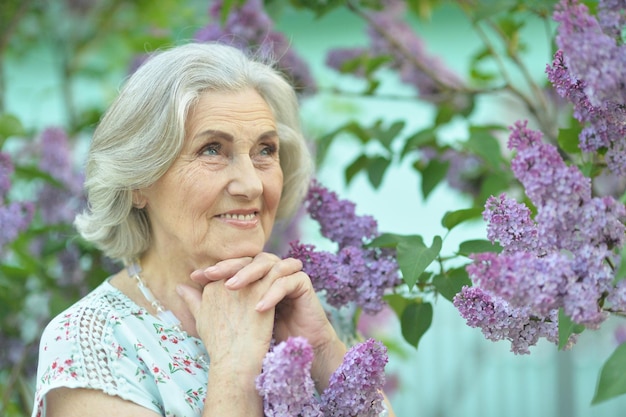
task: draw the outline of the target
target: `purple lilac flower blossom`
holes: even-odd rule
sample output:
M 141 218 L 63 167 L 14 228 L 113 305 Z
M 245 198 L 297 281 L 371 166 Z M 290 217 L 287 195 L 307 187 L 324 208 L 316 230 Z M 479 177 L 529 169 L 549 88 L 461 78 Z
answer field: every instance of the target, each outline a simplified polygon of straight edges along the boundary
M 11 187 L 11 176 L 14 171 L 14 166 L 12 162 L 11 158 L 7 153 L 0 152 L 0 200 L 3 200 L 6 196 Z
M 365 243 L 378 235 L 378 228 L 376 220 L 371 216 L 366 215 L 360 216 L 355 213 L 356 204 L 348 200 L 340 199 L 336 193 L 329 190 L 314 180 L 311 184 L 305 201 L 307 210 L 311 217 L 320 224 L 322 235 L 327 238 L 338 244 L 340 249 L 349 246 L 361 247 Z
M 607 297 L 607 301 L 610 305 L 613 310 L 620 311 L 626 311 L 626 279 L 623 279 L 618 282 Z
M 520 181 L 536 210 L 534 220 L 526 206 L 502 195 L 488 199 L 483 215 L 488 224 L 488 237 L 492 242 L 497 241 L 505 248 L 501 253 L 483 253 L 471 255 L 473 261 L 466 269 L 475 287 L 464 289 L 453 301 L 470 326 L 481 327 L 486 336 L 494 340 L 509 339 L 514 352 L 523 353 L 542 336 L 557 343 L 552 326 L 557 326 L 558 312 L 561 308 L 572 321 L 590 328 L 597 328 L 608 316 L 599 303 L 608 293 L 610 301 L 620 306 L 621 293 L 613 290 L 614 273 L 610 263 L 616 264 L 620 261 L 616 251 L 624 245 L 626 207 L 611 197 L 592 197 L 590 180 L 573 166 L 567 166 L 554 146 L 542 142 L 540 133 L 527 128 L 526 122 L 517 122 L 512 128 L 508 146 L 516 152 L 511 164 L 515 177 Z M 526 348 L 521 350 L 517 344 L 521 323 L 525 323 L 523 341 Z
M 11 181 L 11 177 L 14 171 L 14 166 L 10 156 L 6 153 L 0 152 L 0 258 L 3 254 L 3 247 L 16 239 L 20 233 L 28 227 L 32 220 L 34 212 L 34 205 L 30 202 L 10 202 L 7 197 L 12 185 Z
M 40 138 L 41 156 L 39 164 L 39 168 L 48 174 L 60 183 L 61 187 L 46 183 L 39 192 L 37 204 L 43 220 L 46 224 L 71 223 L 76 213 L 82 206 L 85 200 L 82 190 L 83 176 L 77 172 L 72 163 L 72 153 L 68 136 L 62 129 L 53 127 L 45 129 Z
M 353 302 L 360 306 L 366 312 L 373 314 L 381 310 L 384 306 L 383 296 L 386 289 L 391 288 L 399 284 L 398 269 L 397 263 L 389 251 L 348 246 L 341 249 L 336 253 L 316 250 L 314 245 L 292 242 L 288 256 L 299 259 L 303 262 L 303 269 L 309 276 L 316 291 L 325 293 L 328 304 L 336 308 L 340 308 Z
M 343 67 L 346 63 L 368 54 L 367 48 L 337 48 L 329 51 L 327 54 L 325 64 L 329 67 L 339 71 L 343 71 Z M 364 68 L 358 66 L 351 73 L 356 76 L 363 77 L 365 76 Z
M 322 409 L 325 416 L 344 417 L 358 416 L 363 417 L 378 417 L 383 410 L 383 398 L 381 390 L 385 382 L 384 368 L 388 360 L 386 347 L 381 343 L 373 339 L 369 339 L 352 347 L 345 355 L 343 362 L 330 378 L 329 385 L 321 395 Z
M 354 202 L 341 199 L 334 193 L 313 180 L 306 198 L 305 205 L 310 216 L 320 224 L 322 235 L 338 244 L 338 252 L 317 251 L 313 245 L 301 244 L 297 241 L 290 244 L 291 248 L 287 256 L 299 259 L 303 262 L 303 269 L 310 277 L 316 291 L 325 291 L 327 302 L 332 306 L 338 308 L 353 302 L 369 313 L 377 313 L 384 305 L 383 296 L 386 290 L 397 286 L 400 282 L 397 262 L 394 257 L 395 251 L 387 248 L 366 248 L 362 246 L 378 236 L 377 224 L 373 217 L 356 215 Z
M 545 317 L 554 309 L 559 307 L 562 303 L 563 294 L 560 292 L 567 287 L 569 279 L 574 276 L 571 270 L 570 262 L 566 255 L 555 252 L 543 257 L 538 257 L 534 254 L 526 251 L 521 251 L 503 255 L 492 253 L 483 253 L 472 255 L 473 263 L 467 266 L 467 270 L 474 284 L 478 285 L 480 288 L 505 300 L 515 308 L 528 307 L 529 313 Z
M 532 251 L 536 249 L 537 239 L 537 226 L 531 218 L 531 211 L 526 205 L 519 203 L 515 200 L 507 197 L 504 193 L 498 197 L 491 196 L 486 202 L 483 214 L 483 219 L 488 222 L 487 231 L 487 237 L 493 244 L 497 241 L 504 247 L 506 252 L 513 251 Z
M 480 180 L 481 168 L 484 163 L 483 159 L 478 156 L 469 153 L 461 152 L 455 149 L 447 148 L 441 156 L 441 160 L 450 163 L 446 172 L 446 179 L 450 187 L 461 192 L 475 197 L 479 195 L 480 191 Z
M 620 176 L 626 175 L 626 148 L 623 141 L 626 136 L 626 85 L 622 82 L 626 76 L 626 47 L 622 41 L 621 30 L 626 19 L 623 13 L 623 2 L 612 0 L 599 2 L 597 19 L 591 16 L 587 7 L 575 0 L 562 0 L 557 6 L 553 17 L 559 24 L 556 40 L 559 50 L 556 54 L 552 66 L 547 67 L 548 77 L 558 92 L 574 104 L 574 116 L 585 126 L 579 138 L 582 151 L 591 152 L 606 148 L 605 160 L 609 169 Z
M 2 247 L 16 239 L 20 232 L 24 231 L 30 224 L 32 220 L 34 211 L 34 205 L 30 202 L 13 202 L 6 204 L 2 204 L 0 201 L 0 255 L 3 254 Z
M 213 2 L 208 13 L 213 21 L 195 34 L 195 40 L 202 42 L 216 41 L 229 44 L 240 49 L 254 53 L 262 58 L 277 62 L 277 66 L 291 81 L 297 91 L 306 94 L 314 92 L 316 88 L 313 78 L 305 61 L 291 48 L 289 40 L 281 33 L 273 30 L 273 22 L 264 10 L 262 0 L 248 0 L 241 5 L 233 6 L 224 25 L 219 24 L 223 1 L 217 1 Z
M 314 354 L 311 346 L 305 338 L 299 337 L 294 337 L 278 344 L 266 355 L 263 361 L 263 370 L 256 380 L 256 386 L 259 393 L 264 398 L 264 412 L 266 417 L 287 417 L 291 416 L 312 417 L 323 417 L 318 401 L 314 396 L 315 388 L 310 372 Z
M 529 346 L 535 346 L 541 336 L 554 343 L 558 343 L 557 311 L 552 312 L 548 317 L 543 319 L 531 316 L 527 307 L 515 308 L 501 298 L 490 294 L 479 287 L 470 287 L 466 286 L 453 298 L 453 303 L 470 327 L 479 327 L 486 338 L 493 341 L 506 340 L 511 341 L 511 351 L 517 354 L 530 354 Z M 572 334 L 565 348 L 569 348 L 575 343 L 577 336 Z

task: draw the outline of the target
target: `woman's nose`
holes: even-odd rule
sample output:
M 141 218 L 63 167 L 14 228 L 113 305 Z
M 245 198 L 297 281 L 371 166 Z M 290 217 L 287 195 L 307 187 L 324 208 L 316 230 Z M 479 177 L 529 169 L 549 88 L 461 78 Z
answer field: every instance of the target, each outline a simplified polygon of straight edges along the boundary
M 260 176 L 249 155 L 245 154 L 240 154 L 235 157 L 230 168 L 232 177 L 228 184 L 227 190 L 230 195 L 244 197 L 251 200 L 260 196 L 263 190 L 263 185 Z

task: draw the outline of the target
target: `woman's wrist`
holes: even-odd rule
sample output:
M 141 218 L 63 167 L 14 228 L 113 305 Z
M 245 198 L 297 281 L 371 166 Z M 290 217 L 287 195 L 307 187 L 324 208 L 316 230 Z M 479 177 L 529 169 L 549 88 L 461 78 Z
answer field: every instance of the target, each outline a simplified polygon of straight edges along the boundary
M 345 344 L 337 337 L 336 338 L 319 347 L 315 351 L 315 358 L 312 365 L 311 373 L 316 385 L 317 392 L 322 392 L 328 385 L 331 376 L 341 364 L 347 351 Z

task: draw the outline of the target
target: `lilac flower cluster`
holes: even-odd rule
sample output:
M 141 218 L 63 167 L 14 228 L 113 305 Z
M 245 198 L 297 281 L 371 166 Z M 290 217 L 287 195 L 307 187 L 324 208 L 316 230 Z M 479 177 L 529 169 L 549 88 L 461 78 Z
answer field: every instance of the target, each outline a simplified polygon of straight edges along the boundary
M 25 202 L 9 201 L 8 195 L 12 185 L 11 178 L 14 171 L 14 166 L 10 157 L 7 153 L 0 152 L 0 258 L 3 254 L 3 248 L 9 243 L 15 240 L 19 234 L 29 226 L 32 220 L 34 211 L 34 205 L 30 202 Z
M 406 14 L 406 6 L 404 2 L 392 0 L 386 3 L 380 11 L 369 13 L 367 18 L 369 23 L 367 31 L 370 41 L 370 46 L 361 48 L 343 48 L 331 50 L 327 55 L 326 64 L 330 67 L 340 70 L 345 63 L 360 56 L 375 57 L 390 57 L 389 67 L 398 73 L 401 81 L 416 88 L 421 99 L 434 103 L 448 102 L 453 104 L 455 108 L 460 109 L 466 107 L 468 103 L 466 98 L 457 92 L 464 84 L 461 78 L 450 70 L 441 60 L 434 56 L 428 54 L 422 40 L 415 31 L 403 18 Z M 362 68 L 356 70 L 353 74 L 363 76 Z
M 367 416 L 376 417 L 383 411 L 383 399 L 381 391 L 385 381 L 384 369 L 388 360 L 385 346 L 373 339 L 369 339 L 352 347 L 345 355 L 342 363 L 330 378 L 329 385 L 320 396 L 316 396 L 314 384 L 310 371 L 313 358 L 313 349 L 306 339 L 296 336 L 278 344 L 264 357 L 263 370 L 256 380 L 257 389 L 264 400 L 264 412 L 267 417 L 286 417 L 290 416 L 311 417 L 333 416 L 338 417 Z
M 72 223 L 76 213 L 84 203 L 84 197 L 82 192 L 83 176 L 73 167 L 72 154 L 69 138 L 63 129 L 55 127 L 49 127 L 43 131 L 40 137 L 38 147 L 40 151 L 39 168 L 60 183 L 60 187 L 47 183 L 40 189 L 38 197 L 38 205 L 44 224 Z
M 381 390 L 385 382 L 384 368 L 387 362 L 387 350 L 383 344 L 373 339 L 369 339 L 364 342 L 356 345 L 347 352 L 342 363 L 330 378 L 329 385 L 321 396 L 322 410 L 325 416 L 343 416 L 378 417 L 383 410 Z
M 303 262 L 303 269 L 310 277 L 316 291 L 325 291 L 328 303 L 334 307 L 339 308 L 351 302 L 355 303 L 368 313 L 377 313 L 384 305 L 382 298 L 386 290 L 400 284 L 397 262 L 394 257 L 395 251 L 384 248 L 367 248 L 363 246 L 378 235 L 377 222 L 370 216 L 358 216 L 355 212 L 355 204 L 351 201 L 339 199 L 336 193 L 330 191 L 313 180 L 306 199 L 306 207 L 311 217 L 320 224 L 322 235 L 338 244 L 338 252 L 317 251 L 313 245 L 303 244 L 296 241 L 291 243 L 291 248 L 287 256 L 299 259 Z
M 198 31 L 195 35 L 195 40 L 202 42 L 217 41 L 229 44 L 243 50 L 249 50 L 262 57 L 277 61 L 278 68 L 289 77 L 296 90 L 305 93 L 311 93 L 316 90 L 316 86 L 307 64 L 291 47 L 289 41 L 284 34 L 273 30 L 273 22 L 264 10 L 262 0 L 248 0 L 239 5 L 234 5 L 230 11 L 226 21 L 222 26 L 219 22 L 224 1 L 219 0 L 212 3 L 209 12 L 213 22 Z
M 267 353 L 263 361 L 263 371 L 256 379 L 257 390 L 264 400 L 264 413 L 266 417 L 290 416 L 313 417 L 321 416 L 320 405 L 312 400 L 315 393 L 314 382 L 310 374 L 311 367 L 314 355 L 312 347 L 305 338 L 295 337 L 278 344 L 271 351 Z
M 455 298 L 454 303 L 469 325 L 480 327 L 494 338 L 511 340 L 513 352 L 526 353 L 529 341 L 537 341 L 526 336 L 517 339 L 505 331 L 511 320 L 523 318 L 525 331 L 552 341 L 556 317 L 560 308 L 575 322 L 596 329 L 608 316 L 600 306 L 605 297 L 619 305 L 624 294 L 614 294 L 624 286 L 613 289 L 614 272 L 611 266 L 618 260 L 615 251 L 624 245 L 626 207 L 611 197 L 592 197 L 590 182 L 575 166 L 567 166 L 554 146 L 542 142 L 540 133 L 529 129 L 525 122 L 517 122 L 511 129 L 508 147 L 517 151 L 511 163 L 514 174 L 524 187 L 527 195 L 536 209 L 534 220 L 526 206 L 502 195 L 488 199 L 483 216 L 488 223 L 488 238 L 493 242 L 498 241 L 504 248 L 501 254 L 489 253 L 474 254 L 467 270 L 476 287 L 466 287 Z
M 63 129 L 56 127 L 49 127 L 44 130 L 37 141 L 35 153 L 39 160 L 39 169 L 52 177 L 57 183 L 46 182 L 38 191 L 36 203 L 43 225 L 49 225 L 72 224 L 76 213 L 87 203 L 82 186 L 84 178 L 82 173 L 77 170 L 73 163 L 73 157 L 70 139 Z M 59 276 L 59 285 L 69 285 L 81 286 L 84 292 L 88 289 L 84 279 L 84 271 L 80 264 L 80 249 L 72 242 L 68 242 L 63 249 L 56 255 L 62 270 Z M 43 241 L 40 239 L 31 241 L 31 252 L 36 253 L 42 250 Z
M 506 340 L 511 341 L 511 350 L 517 354 L 529 354 L 529 346 L 534 346 L 542 336 L 553 343 L 558 343 L 558 335 L 557 318 L 554 312 L 547 318 L 539 318 L 531 316 L 527 308 L 515 308 L 501 298 L 493 295 L 478 287 L 466 287 L 454 298 L 454 304 L 466 320 L 469 326 L 481 328 L 483 335 L 488 339 L 493 341 Z M 574 343 L 576 337 L 570 337 L 570 345 Z
M 588 8 L 576 0 L 562 0 L 556 8 L 554 18 L 559 24 L 556 41 L 559 48 L 552 64 L 546 70 L 549 78 L 558 93 L 569 100 L 574 106 L 574 116 L 585 126 L 580 136 L 580 146 L 583 151 L 590 152 L 606 149 L 605 160 L 609 169 L 620 176 L 626 175 L 626 145 L 624 141 L 626 134 L 626 85 L 623 81 L 626 77 L 626 47 L 622 40 L 621 30 L 626 20 L 624 16 L 622 3 L 611 0 L 599 1 L 597 18 L 590 15 Z

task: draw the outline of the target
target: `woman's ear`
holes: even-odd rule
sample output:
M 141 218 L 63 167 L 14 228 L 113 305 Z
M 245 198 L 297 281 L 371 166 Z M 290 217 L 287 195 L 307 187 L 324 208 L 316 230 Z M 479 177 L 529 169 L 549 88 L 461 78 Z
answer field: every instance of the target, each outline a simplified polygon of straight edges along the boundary
M 133 189 L 132 194 L 133 207 L 140 209 L 142 209 L 146 206 L 147 202 L 147 200 L 143 193 L 139 190 L 134 190 Z

